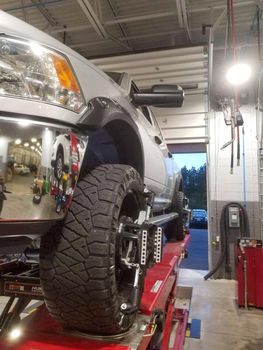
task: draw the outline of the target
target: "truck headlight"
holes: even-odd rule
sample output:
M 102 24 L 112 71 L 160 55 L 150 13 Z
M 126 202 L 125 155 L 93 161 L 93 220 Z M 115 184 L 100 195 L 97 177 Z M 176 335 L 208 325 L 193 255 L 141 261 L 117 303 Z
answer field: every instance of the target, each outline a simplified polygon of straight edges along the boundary
M 0 95 L 9 96 L 39 101 L 57 105 L 64 107 L 76 112 L 79 112 L 84 105 L 84 99 L 78 82 L 67 58 L 60 53 L 36 43 L 12 37 L 4 36 L 0 36 Z

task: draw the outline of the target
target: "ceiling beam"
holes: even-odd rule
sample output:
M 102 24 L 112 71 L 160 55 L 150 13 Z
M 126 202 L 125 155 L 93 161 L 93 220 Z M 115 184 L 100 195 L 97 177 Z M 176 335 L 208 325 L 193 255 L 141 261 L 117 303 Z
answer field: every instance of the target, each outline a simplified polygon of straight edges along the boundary
M 119 23 L 126 23 L 158 18 L 170 17 L 178 14 L 178 12 L 173 9 L 166 11 L 149 13 L 141 15 L 133 16 L 119 16 L 109 20 L 105 20 L 103 23 L 104 27 L 118 24 Z M 88 24 L 84 24 L 82 25 L 64 28 L 59 27 L 57 28 L 52 28 L 49 32 L 50 34 L 62 32 L 73 31 L 79 31 L 89 29 L 92 27 Z M 208 12 L 212 9 L 217 10 L 221 9 L 223 10 L 227 8 L 226 5 L 219 5 L 211 7 L 195 8 L 188 8 L 188 14 L 199 12 Z M 255 2 L 260 0 L 248 0 L 250 1 L 245 1 L 241 3 L 234 3 L 234 7 L 241 7 L 255 4 Z M 182 16 L 180 19 L 178 17 L 179 24 L 181 28 L 184 28 L 180 24 L 182 20 Z M 176 3 L 181 1 L 179 0 L 175 0 Z M 55 0 L 54 2 L 62 1 L 60 0 Z M 82 2 L 83 0 L 77 0 Z
M 168 11 L 156 12 L 140 15 L 139 14 L 135 16 L 123 16 L 115 17 L 114 19 L 106 20 L 105 20 L 104 24 L 108 26 L 109 25 L 113 25 L 117 23 L 126 23 L 140 21 L 153 19 L 166 17 L 173 16 L 176 14 L 176 11 L 172 10 L 173 11 Z
M 119 28 L 124 38 L 125 40 L 127 36 L 127 34 L 125 24 L 119 23 L 118 24 Z M 111 0 L 107 0 L 110 8 L 111 8 L 112 12 L 113 12 L 113 16 L 116 17 L 118 16 L 118 12 Z M 133 50 L 132 45 L 129 41 L 130 40 L 126 40 L 126 49 L 127 47 L 131 50 Z M 124 43 L 117 41 L 117 43 L 124 45 Z M 113 39 L 118 40 L 118 39 L 114 37 Z
M 161 18 L 172 16 L 174 16 L 177 12 L 173 10 L 170 10 L 172 11 L 150 13 L 141 15 L 133 16 L 119 16 L 114 18 L 110 20 L 105 20 L 103 23 L 104 27 L 118 24 L 127 23 L 152 19 Z M 69 27 L 65 30 L 68 31 L 76 31 L 85 29 L 89 29 L 92 27 L 88 24 L 84 24 L 82 25 L 73 27 Z M 51 28 L 53 29 L 48 33 L 53 33 L 64 32 L 64 28 L 59 28 L 55 29 Z
M 190 26 L 189 25 L 188 16 L 186 7 L 185 0 L 181 0 L 181 7 L 183 20 L 184 26 L 185 29 L 188 37 L 189 42 L 191 43 L 192 39 L 191 38 Z
M 186 33 L 188 41 L 191 43 L 191 34 L 189 25 L 187 12 L 186 7 L 185 0 L 176 0 L 176 5 L 178 22 L 180 27 L 184 29 Z
M 127 44 L 123 42 L 118 38 L 117 38 L 106 31 L 101 21 L 97 15 L 95 11 L 91 5 L 89 0 L 77 0 L 83 11 L 90 23 L 93 28 L 101 38 L 105 40 L 105 41 L 110 40 L 122 47 L 123 47 L 127 50 L 132 50 L 132 48 Z M 81 47 L 83 46 L 79 46 L 79 43 L 72 47 L 78 48 L 76 47 Z M 126 40 L 126 37 L 122 39 Z
M 95 11 L 100 21 L 102 21 L 102 11 L 101 4 L 101 0 L 95 0 L 95 4 L 94 2 L 95 7 Z
M 85 15 L 88 19 L 91 25 L 96 32 L 100 37 L 104 39 L 108 39 L 109 36 L 101 22 L 90 3 L 89 0 L 77 0 Z
M 42 1 L 40 0 L 31 0 L 31 3 L 35 5 L 37 9 L 42 15 L 51 26 L 57 26 L 58 24 L 59 23 L 55 20 L 47 9 L 47 8 L 44 7 Z
M 47 7 L 52 5 L 56 5 L 59 3 L 61 3 L 66 1 L 68 0 L 50 0 L 47 2 L 42 2 L 40 5 L 40 3 L 24 5 L 23 2 L 21 6 L 18 6 L 9 8 L 7 7 L 6 9 L 4 5 L 0 6 L 2 7 L 0 8 L 6 12 L 14 12 L 27 9 L 31 9 L 41 7 Z
M 217 31 L 216 30 L 219 26 L 222 21 L 225 17 L 227 13 L 227 8 L 223 9 L 223 10 L 214 23 L 212 27 L 213 31 Z
M 177 17 L 178 19 L 179 27 L 182 28 L 183 28 L 184 24 L 183 25 L 182 11 L 181 6 L 181 2 L 180 0 L 176 0 Z
M 89 24 L 84 24 L 82 25 L 74 26 L 70 26 L 65 28 L 63 27 L 55 28 L 50 28 L 50 30 L 46 31 L 50 34 L 60 33 L 69 32 L 81 31 L 85 30 L 90 29 L 93 27 Z
M 128 36 L 124 38 L 125 37 L 118 38 L 119 41 L 125 41 L 131 39 L 141 39 L 155 37 L 171 35 L 175 35 L 183 32 L 180 30 L 176 30 L 174 31 L 168 31 L 155 33 L 143 34 Z M 102 40 L 100 41 L 86 42 L 70 45 L 70 47 L 75 48 L 82 48 L 94 45 L 97 43 L 102 43 L 106 42 L 106 40 Z M 236 23 L 237 28 L 238 27 L 246 27 L 250 25 L 252 23 L 248 22 L 243 22 L 241 23 Z M 202 30 L 198 27 L 196 28 L 192 28 L 191 31 L 194 32 L 199 32 Z M 217 29 L 225 29 L 225 25 L 219 25 L 218 24 Z

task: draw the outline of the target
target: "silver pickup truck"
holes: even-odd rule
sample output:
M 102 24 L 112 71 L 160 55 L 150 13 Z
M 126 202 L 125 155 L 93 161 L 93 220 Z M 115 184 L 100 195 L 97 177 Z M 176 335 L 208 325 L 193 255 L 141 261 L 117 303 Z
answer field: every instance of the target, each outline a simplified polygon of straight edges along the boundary
M 126 73 L 103 72 L 77 53 L 39 30 L 5 13 L 0 11 L 0 173 L 4 194 L 0 196 L 0 254 L 21 253 L 35 238 L 41 238 L 40 251 L 40 277 L 46 304 L 51 315 L 65 327 L 103 334 L 115 334 L 127 330 L 133 323 L 142 292 L 146 261 L 151 254 L 151 244 L 146 243 L 144 252 L 138 237 L 144 232 L 150 237 L 152 229 L 140 219 L 150 201 L 151 216 L 177 211 L 179 217 L 167 225 L 165 232 L 167 240 L 183 239 L 182 202 L 182 180 L 180 172 L 168 150 L 157 122 L 149 106 L 166 107 L 181 107 L 184 97 L 183 89 L 175 85 L 156 85 L 146 91 L 141 91 Z M 14 170 L 14 164 L 18 164 L 31 170 L 27 176 L 21 176 Z

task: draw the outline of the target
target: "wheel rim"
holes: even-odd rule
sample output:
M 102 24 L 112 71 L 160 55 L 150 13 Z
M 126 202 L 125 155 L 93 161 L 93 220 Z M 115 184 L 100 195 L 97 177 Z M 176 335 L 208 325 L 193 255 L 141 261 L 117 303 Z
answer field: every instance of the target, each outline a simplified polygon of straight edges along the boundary
M 62 177 L 63 169 L 63 162 L 61 157 L 59 156 L 57 160 L 56 168 L 57 176 L 60 179 Z

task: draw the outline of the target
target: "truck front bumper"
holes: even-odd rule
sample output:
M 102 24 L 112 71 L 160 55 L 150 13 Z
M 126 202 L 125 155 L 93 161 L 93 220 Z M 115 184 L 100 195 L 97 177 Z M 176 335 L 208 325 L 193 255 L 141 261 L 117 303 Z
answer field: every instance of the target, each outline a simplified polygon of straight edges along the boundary
M 43 119 L 31 118 L 25 116 L 13 117 L 0 116 L 0 237 L 4 236 L 42 234 L 54 223 L 63 219 L 70 204 L 87 146 L 88 138 L 72 126 L 56 124 Z M 17 163 L 30 169 L 29 173 L 22 176 L 15 173 L 14 168 Z

